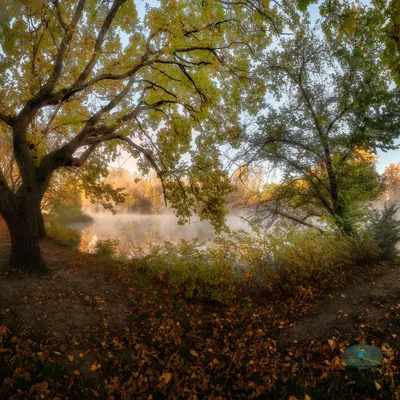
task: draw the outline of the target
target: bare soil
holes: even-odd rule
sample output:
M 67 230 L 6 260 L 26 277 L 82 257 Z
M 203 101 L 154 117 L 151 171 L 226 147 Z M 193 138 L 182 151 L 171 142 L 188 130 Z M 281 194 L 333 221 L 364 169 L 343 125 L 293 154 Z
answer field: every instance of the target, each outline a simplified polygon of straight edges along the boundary
M 129 303 L 126 288 L 114 281 L 108 276 L 101 272 L 101 268 L 95 268 L 99 262 L 99 258 L 79 253 L 70 249 L 60 247 L 49 241 L 44 241 L 41 246 L 44 258 L 51 272 L 50 275 L 35 278 L 27 276 L 17 277 L 4 274 L 0 275 L 0 308 L 13 314 L 13 322 L 37 329 L 45 328 L 60 333 L 64 333 L 74 329 L 82 329 L 101 324 L 119 325 L 123 324 L 125 311 Z M 3 241 L 0 246 L 0 262 L 4 262 L 10 250 L 10 245 Z M 106 260 L 101 264 L 107 264 Z
M 337 335 L 350 339 L 359 324 L 378 326 L 380 320 L 384 319 L 386 312 L 395 304 L 400 302 L 400 265 L 396 263 L 382 263 L 366 269 L 363 274 L 355 276 L 346 288 L 333 291 L 329 293 L 320 301 L 313 306 L 308 313 L 291 326 L 283 330 L 279 342 L 279 346 L 285 346 L 296 341 L 304 340 L 310 338 L 318 338 L 325 340 Z

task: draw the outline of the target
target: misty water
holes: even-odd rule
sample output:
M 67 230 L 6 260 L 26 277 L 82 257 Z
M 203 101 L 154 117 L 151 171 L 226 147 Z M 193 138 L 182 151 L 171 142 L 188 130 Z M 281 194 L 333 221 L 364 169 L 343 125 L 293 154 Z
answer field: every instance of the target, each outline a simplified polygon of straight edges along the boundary
M 95 251 L 95 245 L 98 240 L 113 239 L 117 239 L 119 242 L 117 249 L 121 253 L 129 254 L 134 246 L 141 246 L 146 252 L 150 245 L 154 245 L 161 244 L 165 241 L 176 243 L 183 239 L 190 240 L 197 238 L 201 241 L 212 241 L 216 236 L 212 226 L 208 221 L 199 221 L 194 218 L 190 224 L 183 225 L 179 225 L 176 217 L 170 209 L 166 209 L 163 213 L 159 214 L 131 213 L 122 213 L 112 214 L 109 210 L 95 211 L 90 207 L 85 207 L 84 212 L 92 216 L 94 220 L 92 224 L 73 224 L 68 226 L 81 232 L 81 236 L 80 251 L 91 253 Z M 237 230 L 241 229 L 250 232 L 251 228 L 245 219 L 247 214 L 245 210 L 232 212 L 227 217 L 227 225 L 232 230 Z M 379 209 L 383 209 L 383 201 L 372 203 L 373 208 Z M 397 219 L 400 219 L 400 211 L 398 211 Z M 318 226 L 318 221 L 313 222 Z M 400 249 L 400 242 L 397 247 Z
M 216 236 L 212 227 L 208 221 L 200 221 L 193 219 L 192 223 L 182 226 L 178 224 L 176 216 L 169 210 L 161 214 L 118 213 L 114 215 L 109 211 L 105 210 L 100 212 L 95 213 L 88 209 L 84 211 L 93 217 L 94 222 L 90 224 L 73 224 L 69 226 L 81 232 L 82 237 L 79 250 L 90 253 L 95 250 L 95 245 L 98 240 L 113 239 L 119 239 L 118 249 L 120 253 L 130 252 L 133 246 L 140 246 L 146 251 L 150 245 L 161 244 L 165 241 L 177 242 L 183 239 L 188 240 L 197 238 L 203 241 L 212 240 Z M 252 230 L 243 218 L 244 212 L 232 213 L 227 216 L 227 224 L 230 229 L 235 230 L 242 229 L 248 231 Z

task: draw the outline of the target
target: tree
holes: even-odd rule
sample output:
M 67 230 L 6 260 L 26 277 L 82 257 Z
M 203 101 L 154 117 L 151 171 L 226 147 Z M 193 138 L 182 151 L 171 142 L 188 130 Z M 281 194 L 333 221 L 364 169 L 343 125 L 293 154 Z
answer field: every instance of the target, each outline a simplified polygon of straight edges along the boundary
M 385 169 L 384 173 L 385 191 L 387 195 L 388 195 L 390 199 L 396 199 L 400 198 L 400 163 L 390 163 Z
M 399 134 L 400 111 L 397 106 L 399 90 L 388 90 L 388 74 L 381 70 L 376 50 L 371 42 L 367 53 L 360 50 L 367 47 L 363 35 L 347 41 L 332 37 L 324 38 L 316 29 L 310 30 L 307 23 L 301 25 L 293 38 L 280 40 L 278 49 L 270 52 L 264 63 L 265 70 L 264 75 L 267 85 L 281 103 L 275 107 L 271 106 L 258 118 L 256 126 L 245 127 L 239 143 L 248 145 L 240 154 L 250 164 L 268 160 L 272 167 L 280 169 L 282 174 L 282 184 L 270 186 L 270 193 L 258 208 L 263 218 L 285 218 L 296 223 L 311 226 L 320 218 L 330 221 L 345 234 L 352 234 L 354 230 L 352 219 L 357 206 L 376 197 L 381 187 L 379 176 L 376 171 L 374 159 L 371 155 L 377 148 L 386 149 L 395 148 L 394 140 Z
M 152 167 L 162 182 L 165 198 L 175 210 L 181 222 L 187 222 L 193 212 L 211 221 L 217 230 L 222 228 L 225 214 L 224 195 L 230 191 L 229 179 L 221 168 L 218 145 L 224 142 L 227 132 L 237 127 L 239 111 L 257 107 L 262 97 L 263 85 L 254 72 L 258 65 L 251 61 L 268 44 L 273 33 L 280 33 L 284 24 L 285 4 L 269 6 L 269 2 L 233 2 L 224 0 L 196 1 L 161 0 L 159 7 L 148 8 L 142 24 L 138 17 L 133 0 L 96 1 L 92 0 L 61 1 L 55 0 L 5 2 L 0 23 L 0 41 L 2 48 L 0 56 L 0 113 L 1 129 L 12 137 L 13 153 L 21 179 L 20 187 L 14 191 L 5 178 L 4 173 L 0 172 L 0 212 L 10 231 L 12 247 L 9 265 L 26 270 L 45 270 L 39 247 L 40 204 L 55 171 L 67 167 L 93 166 L 85 184 L 90 185 L 90 176 L 97 178 L 108 162 L 116 156 L 119 142 L 137 159 L 138 167 L 145 173 Z
M 261 189 L 263 185 L 264 173 L 263 168 L 259 167 L 259 168 L 254 167 L 250 168 L 245 164 L 240 164 L 234 171 L 231 177 L 231 181 L 234 188 L 233 192 L 227 198 L 229 204 L 233 209 L 238 208 L 238 209 L 251 207 L 258 203 L 261 192 Z
M 339 0 L 326 0 L 320 8 L 321 14 L 324 18 L 324 29 L 327 34 L 339 35 L 341 37 L 353 37 L 359 35 L 361 31 L 363 35 L 368 36 L 369 40 L 381 44 L 379 53 L 383 66 L 391 71 L 391 77 L 398 86 L 400 82 L 400 4 L 398 0 L 377 0 L 370 2 L 366 2 L 357 0 L 352 2 Z
M 114 188 L 121 191 L 124 197 L 123 203 L 116 205 L 116 209 L 119 211 L 142 213 L 151 213 L 156 212 L 162 209 L 164 205 L 162 187 L 155 171 L 151 171 L 147 176 L 142 176 L 136 172 L 132 174 L 128 171 L 122 168 L 120 168 L 111 170 L 104 182 L 109 184 Z

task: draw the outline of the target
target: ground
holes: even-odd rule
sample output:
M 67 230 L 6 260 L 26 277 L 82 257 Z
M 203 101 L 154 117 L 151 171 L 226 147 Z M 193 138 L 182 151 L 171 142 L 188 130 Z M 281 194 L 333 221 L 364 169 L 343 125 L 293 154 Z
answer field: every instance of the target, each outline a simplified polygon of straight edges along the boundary
M 142 280 L 128 264 L 110 261 L 57 246 L 49 240 L 41 244 L 44 257 L 51 271 L 50 275 L 40 278 L 0 276 L 0 379 L 0 399 L 23 399 L 135 399 L 180 398 L 241 399 L 256 398 L 279 399 L 393 399 L 399 398 L 399 387 L 400 269 L 397 263 L 384 263 L 363 268 L 353 277 L 349 276 L 347 286 L 324 293 L 305 288 L 284 299 L 268 299 L 238 302 L 231 307 L 214 304 L 194 304 L 172 299 L 167 291 Z M 366 371 L 345 368 L 340 357 L 345 348 L 356 343 L 370 343 L 382 349 L 385 360 L 380 368 Z M 0 261 L 5 260 L 10 249 L 5 235 L 0 246 Z

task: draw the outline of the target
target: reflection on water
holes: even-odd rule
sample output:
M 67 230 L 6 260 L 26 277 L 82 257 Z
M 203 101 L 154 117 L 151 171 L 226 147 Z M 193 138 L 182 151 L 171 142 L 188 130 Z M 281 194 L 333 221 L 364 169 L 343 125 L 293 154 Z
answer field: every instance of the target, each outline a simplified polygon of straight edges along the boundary
M 189 240 L 196 238 L 203 240 L 212 239 L 216 236 L 212 227 L 208 221 L 196 222 L 182 226 L 177 224 L 177 218 L 171 213 L 161 215 L 149 214 L 118 214 L 114 215 L 107 211 L 101 213 L 91 214 L 95 221 L 90 226 L 82 224 L 74 224 L 69 226 L 82 232 L 82 237 L 79 249 L 84 252 L 94 252 L 95 243 L 99 240 L 118 238 L 119 242 L 119 250 L 122 252 L 127 252 L 134 246 L 140 246 L 146 250 L 152 244 L 159 244 L 165 241 L 177 242 L 182 239 Z M 232 214 L 227 217 L 227 223 L 230 228 L 234 230 L 243 229 L 249 231 L 250 229 L 246 221 L 243 220 L 239 214 Z

